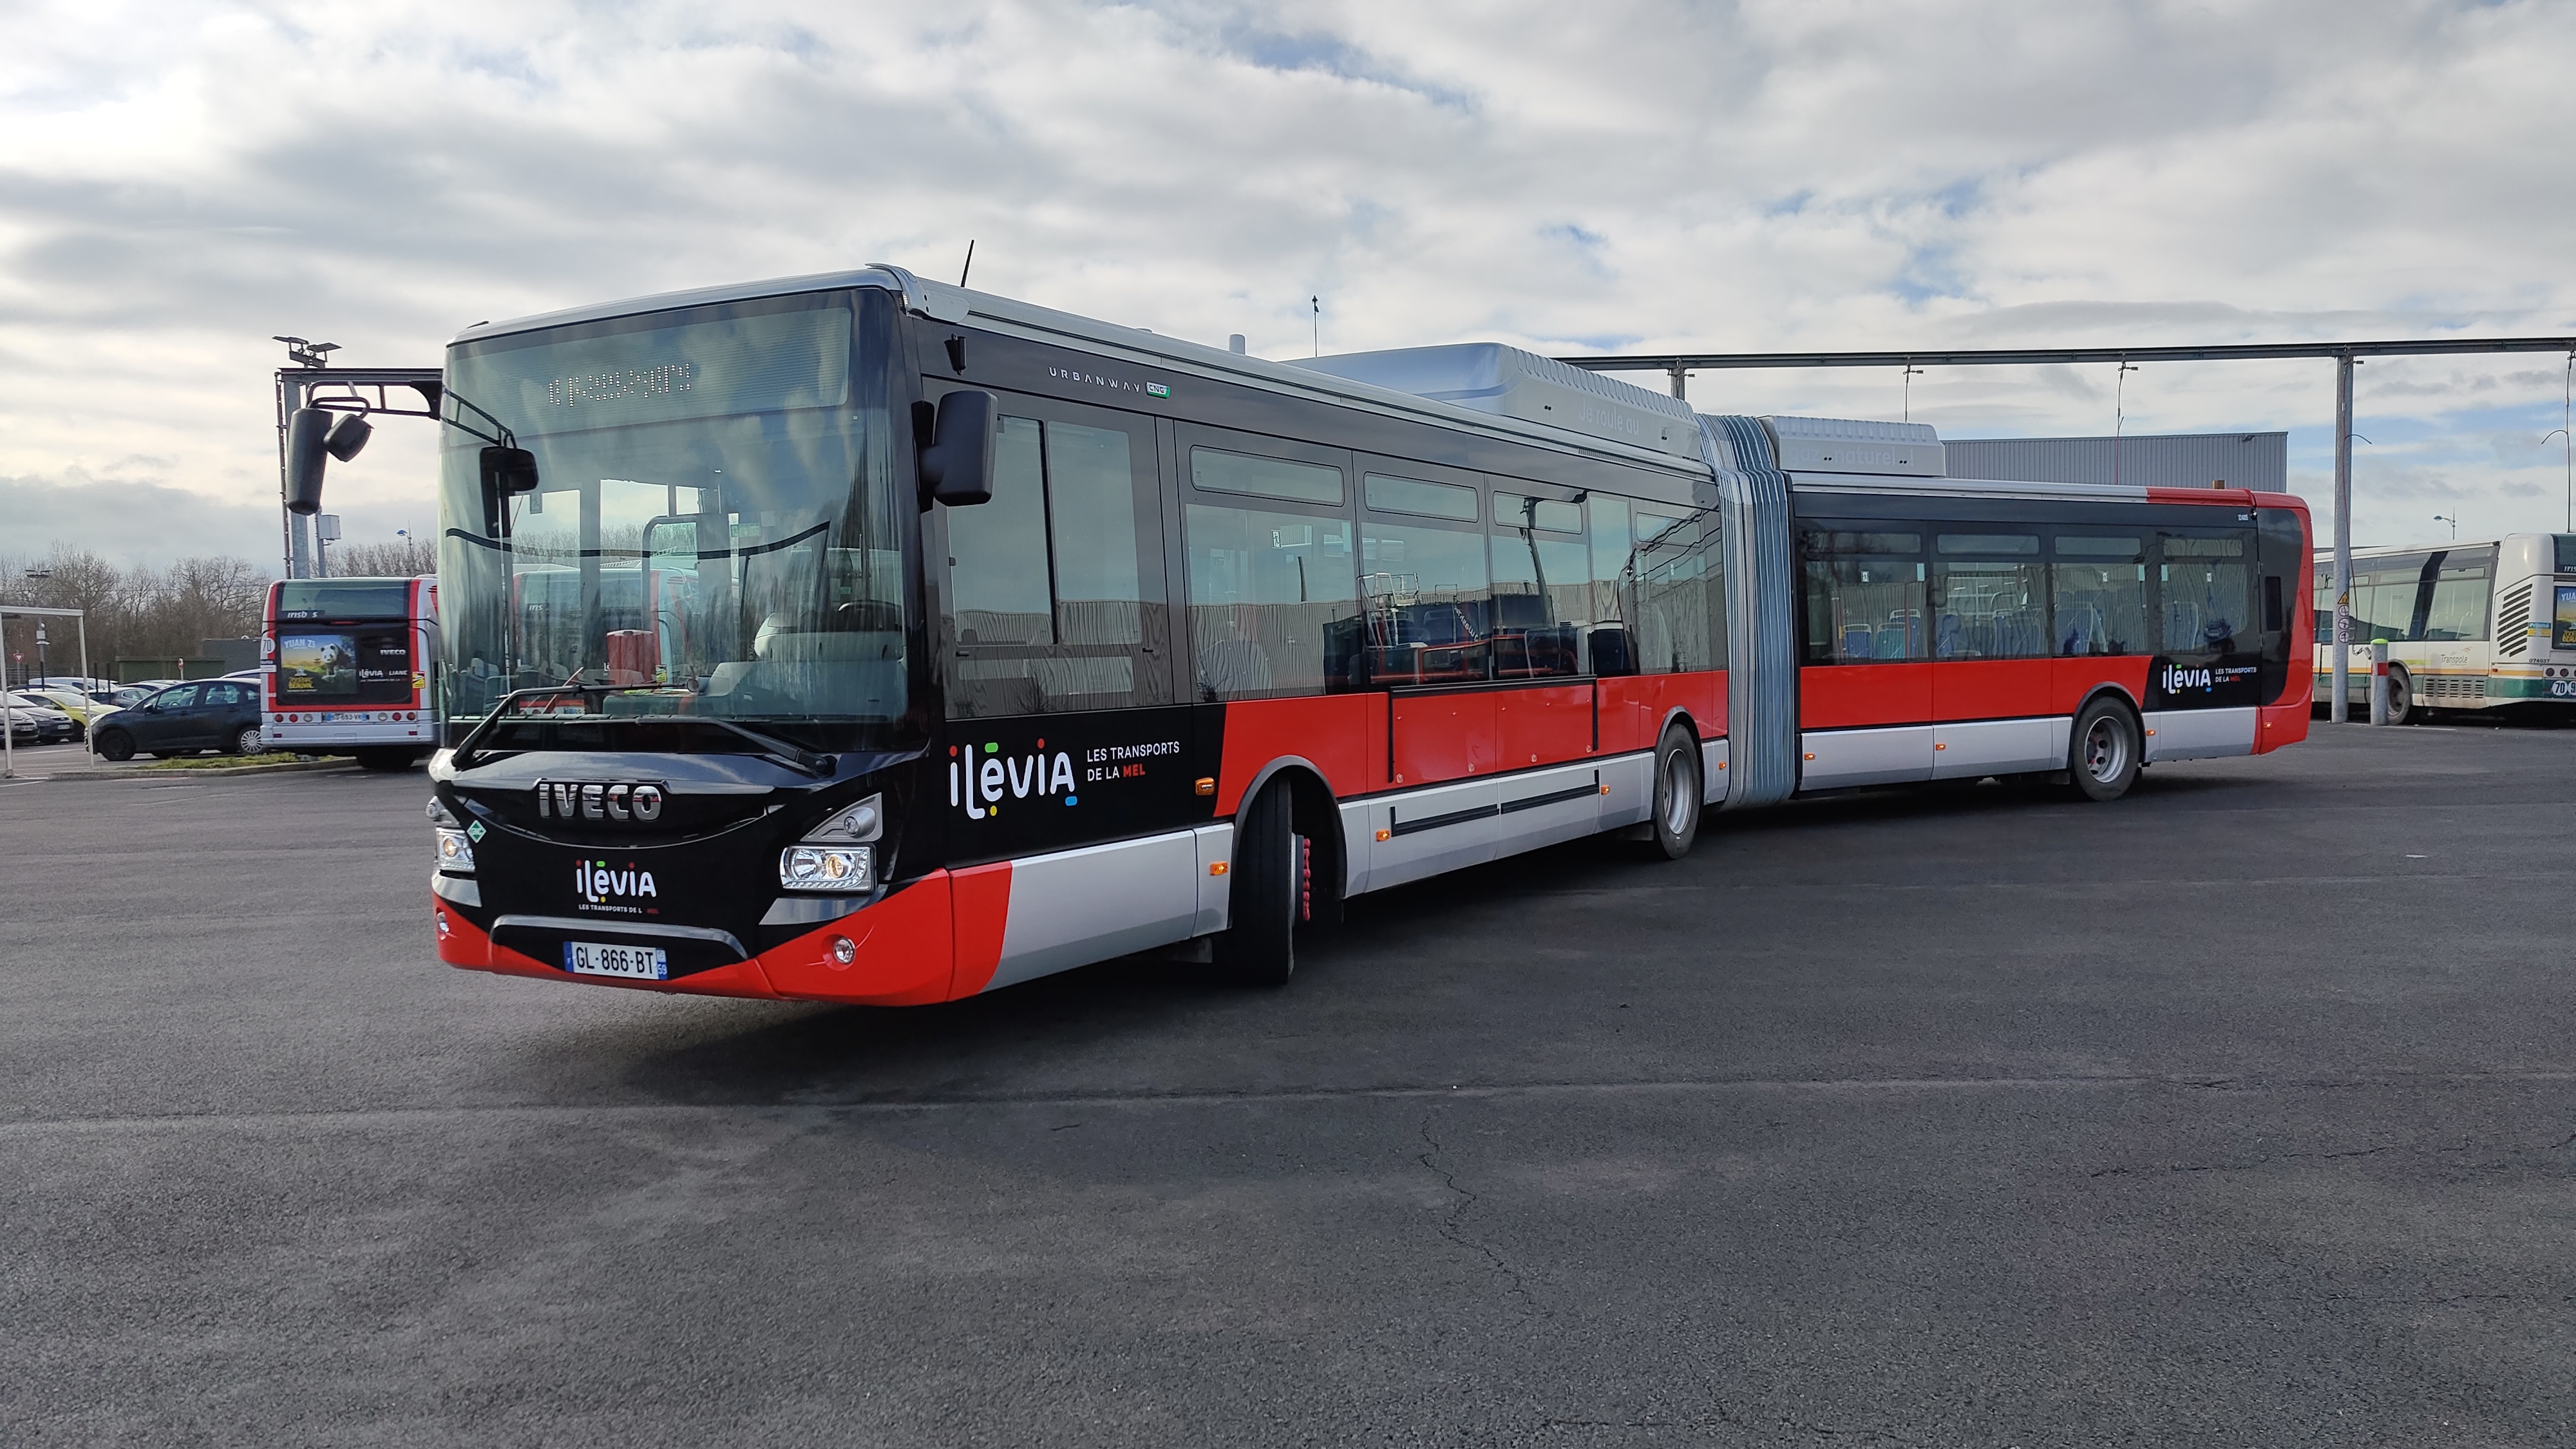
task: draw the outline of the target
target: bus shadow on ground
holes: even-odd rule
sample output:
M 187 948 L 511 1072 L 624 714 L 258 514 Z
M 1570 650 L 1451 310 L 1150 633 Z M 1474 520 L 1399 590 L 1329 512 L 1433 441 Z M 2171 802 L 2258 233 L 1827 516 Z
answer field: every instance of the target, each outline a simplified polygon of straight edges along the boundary
M 1405 977 L 1382 970 L 1387 954 L 1418 950 L 1425 941 L 1466 940 L 1484 922 L 1537 894 L 1713 881 L 1741 846 L 1764 848 L 1834 828 L 1972 821 L 2077 805 L 2112 824 L 2117 812 L 2154 799 L 2243 791 L 2251 782 L 2222 774 L 2149 774 L 2131 799 L 2105 806 L 2079 802 L 2059 788 L 2015 782 L 1892 787 L 1802 799 L 1776 809 L 1706 817 L 1697 851 L 1680 862 L 1662 861 L 1645 844 L 1603 836 L 1572 842 L 1364 896 L 1350 903 L 1346 922 L 1301 943 L 1298 977 L 1281 990 L 1239 986 L 1208 964 L 1131 955 L 942 1005 L 904 1008 L 721 1005 L 725 1013 L 674 1033 L 667 1022 L 642 1039 L 592 1035 L 577 1048 L 634 1092 L 668 1102 L 845 1105 L 1008 1099 L 1115 1080 L 1181 1087 L 1240 1075 L 1228 1065 L 1273 1037 L 1332 1030 L 1335 1016 L 1380 1008 L 1384 993 L 1408 990 Z M 1169 1065 L 1169 1072 L 1136 1061 L 1140 1054 Z

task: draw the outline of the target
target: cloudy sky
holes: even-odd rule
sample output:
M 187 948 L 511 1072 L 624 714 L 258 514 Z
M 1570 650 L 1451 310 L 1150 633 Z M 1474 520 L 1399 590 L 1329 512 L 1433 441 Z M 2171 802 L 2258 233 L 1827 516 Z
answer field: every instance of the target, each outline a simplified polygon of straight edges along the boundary
M 11 3 L 0 17 L 0 555 L 67 542 L 146 562 L 202 551 L 277 557 L 272 333 L 336 340 L 349 364 L 434 365 L 445 338 L 470 323 L 625 295 L 888 261 L 953 278 L 971 237 L 979 288 L 1281 357 L 1310 350 L 1309 296 L 1321 296 L 1324 351 L 1494 338 L 1546 351 L 1815 349 L 2576 334 L 2568 76 L 2576 73 L 2576 5 L 2524 3 L 1739 3 L 897 4 Z M 2562 357 L 2373 361 L 2360 376 L 2356 538 L 2398 543 L 2456 511 L 2467 534 L 2563 523 Z M 2326 494 L 2332 369 L 2323 364 L 2153 366 L 2126 381 L 2129 431 L 2290 429 L 2294 487 Z M 1938 370 L 1914 382 L 1913 413 L 1953 436 L 2108 433 L 2115 405 L 2111 368 Z M 356 540 L 432 525 L 428 425 L 388 423 L 360 461 L 334 470 L 331 504 Z M 1892 373 L 1707 373 L 1691 385 L 1701 410 L 1895 416 L 1902 402 Z

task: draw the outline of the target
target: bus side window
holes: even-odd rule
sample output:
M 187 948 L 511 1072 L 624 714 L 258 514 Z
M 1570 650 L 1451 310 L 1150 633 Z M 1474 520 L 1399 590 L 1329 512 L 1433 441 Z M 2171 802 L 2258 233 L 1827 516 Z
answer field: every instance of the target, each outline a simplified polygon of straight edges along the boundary
M 2483 641 L 2490 637 L 2492 576 L 2496 552 L 2492 548 L 2480 550 L 2452 550 L 2445 556 L 2432 583 L 2425 639 L 2436 641 Z
M 1931 572 L 1932 657 L 1944 659 L 2008 659 L 2048 657 L 2049 649 L 2044 571 L 2037 534 L 1994 531 L 1937 533 Z
M 1584 673 L 1582 642 L 1589 630 L 1591 589 L 1588 550 L 1582 536 L 1583 514 L 1581 504 L 1499 488 L 1494 492 L 1491 543 L 1495 642 L 1493 667 L 1496 679 L 1568 676 Z
M 1720 518 L 1715 508 L 1682 514 L 1663 505 L 1633 504 L 1635 605 L 1629 620 L 1640 672 L 1673 674 L 1726 668 L 1724 581 Z
M 1363 687 L 1363 632 L 1352 530 L 1342 469 L 1320 464 L 1192 446 L 1188 451 L 1190 479 L 1197 491 L 1278 499 L 1284 507 L 1190 500 L 1184 509 L 1189 617 L 1199 698 L 1209 701 L 1336 693 Z
M 992 498 L 983 505 L 945 510 L 949 556 L 946 629 L 952 648 L 948 711 L 955 719 L 1169 704 L 1168 619 L 1160 600 L 1160 529 L 1150 470 L 1151 445 L 1129 428 L 1006 416 L 1001 421 Z
M 1591 616 L 1596 622 L 1586 642 L 1591 672 L 1600 676 L 1620 676 L 1638 673 L 1634 631 L 1636 622 L 1629 604 L 1634 533 L 1628 500 L 1595 492 L 1586 503 L 1586 518 L 1591 568 Z
M 2058 656 L 2099 656 L 2149 653 L 2144 542 L 2139 536 L 2060 533 L 2053 539 L 2050 569 L 2052 631 Z
M 1819 524 L 1803 530 L 1800 538 L 1806 621 L 1804 663 L 1817 664 L 1918 660 L 1930 657 L 1925 622 L 1926 589 L 1922 534 L 1897 524 Z
M 1363 476 L 1363 498 L 1371 511 L 1361 521 L 1362 593 L 1367 609 L 1366 677 L 1378 686 L 1476 682 L 1491 676 L 1492 600 L 1479 494 L 1474 487 L 1369 473 Z M 1401 522 L 1380 514 L 1406 514 Z
M 2160 560 L 2156 572 L 2162 621 L 2162 651 L 2169 654 L 2252 652 L 2254 628 L 2252 615 L 2251 534 L 2214 532 L 2194 535 L 2160 534 Z

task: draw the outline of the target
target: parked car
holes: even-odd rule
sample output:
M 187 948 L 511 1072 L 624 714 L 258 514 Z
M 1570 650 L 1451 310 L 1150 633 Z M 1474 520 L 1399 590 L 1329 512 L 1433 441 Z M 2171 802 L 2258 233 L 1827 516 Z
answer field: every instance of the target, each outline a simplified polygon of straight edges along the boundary
M 119 762 L 139 753 L 158 756 L 185 755 L 209 749 L 245 754 L 263 753 L 260 692 L 255 685 L 222 679 L 169 685 L 100 721 L 91 745 L 102 758 Z
M 9 693 L 6 702 L 11 706 L 35 712 L 40 718 L 39 723 L 51 727 L 50 716 L 60 715 L 70 728 L 63 732 L 68 738 L 79 739 L 85 734 L 87 714 L 92 705 L 74 695 L 67 701 L 63 692 L 23 690 Z
M 180 682 L 173 680 L 148 680 L 117 687 L 110 702 L 122 707 L 131 707 L 160 690 Z
M 12 744 L 24 745 L 50 744 L 68 742 L 73 738 L 75 727 L 69 716 L 58 710 L 23 707 L 13 703 L 6 709 Z

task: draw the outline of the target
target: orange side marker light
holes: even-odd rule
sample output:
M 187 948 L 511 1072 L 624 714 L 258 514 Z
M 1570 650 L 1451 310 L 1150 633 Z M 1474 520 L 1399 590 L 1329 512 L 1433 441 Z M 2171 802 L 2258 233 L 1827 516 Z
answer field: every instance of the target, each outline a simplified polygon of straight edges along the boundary
M 1391 838 L 1391 830 L 1385 829 L 1379 829 L 1375 831 L 1375 840 L 1379 842 L 1385 842 Z
M 1194 793 L 1200 796 L 1211 796 L 1215 794 L 1216 784 L 1214 777 L 1199 777 L 1194 784 Z
M 1225 876 L 1229 870 L 1229 864 L 1225 862 L 1218 862 L 1210 864 L 1209 875 L 1217 877 Z

